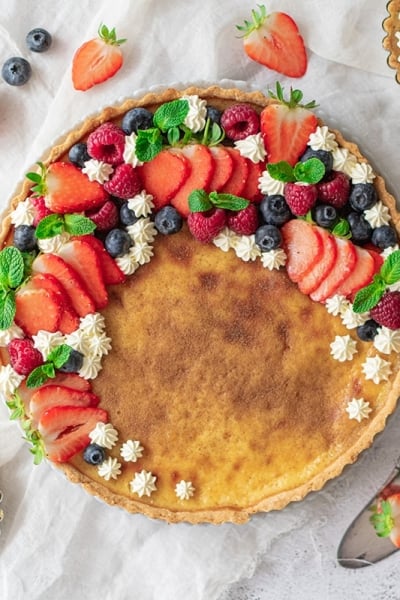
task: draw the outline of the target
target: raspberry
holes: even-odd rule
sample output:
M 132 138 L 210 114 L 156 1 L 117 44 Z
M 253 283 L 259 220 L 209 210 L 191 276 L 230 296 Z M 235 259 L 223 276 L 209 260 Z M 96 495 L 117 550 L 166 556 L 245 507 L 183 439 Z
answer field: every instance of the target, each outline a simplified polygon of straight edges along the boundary
M 33 224 L 36 227 L 41 220 L 48 215 L 52 214 L 52 211 L 45 205 L 45 201 L 44 197 L 40 196 L 31 196 L 29 199 L 35 209 L 35 212 Z
M 254 204 L 249 204 L 247 207 L 237 212 L 229 211 L 227 215 L 227 226 L 239 235 L 249 235 L 254 234 L 258 227 L 259 218 L 258 215 L 258 210 Z
M 284 190 L 284 197 L 292 213 L 297 216 L 304 216 L 313 207 L 316 202 L 318 193 L 315 185 L 306 184 L 297 182 L 298 183 L 286 183 Z
M 34 369 L 43 363 L 43 359 L 40 351 L 35 348 L 32 341 L 27 338 L 22 339 L 13 339 L 8 345 L 8 350 L 10 357 L 10 361 L 11 365 L 16 372 L 22 375 L 27 375 Z
M 122 164 L 117 166 L 111 179 L 104 183 L 104 189 L 112 195 L 122 199 L 127 199 L 131 198 L 141 191 L 141 183 L 136 170 L 129 164 Z
M 337 208 L 343 207 L 348 201 L 350 193 L 350 182 L 349 178 L 344 172 L 332 171 L 324 180 L 317 184 L 318 195 L 318 199 Z
M 400 291 L 389 291 L 384 294 L 376 306 L 370 310 L 370 317 L 375 320 L 379 325 L 384 326 L 390 329 L 400 329 Z
M 88 136 L 87 143 L 87 151 L 92 158 L 114 165 L 122 164 L 123 160 L 123 155 L 125 144 L 125 134 L 123 130 L 115 124 L 107 122 L 100 126 Z
M 222 209 L 218 208 L 205 212 L 199 212 L 189 213 L 187 221 L 189 229 L 194 237 L 201 242 L 210 242 L 222 229 L 225 225 L 226 221 L 226 212 Z
M 100 208 L 94 211 L 89 211 L 86 213 L 87 217 L 91 219 L 96 225 L 98 231 L 108 231 L 114 228 L 118 225 L 119 221 L 119 212 L 117 207 L 115 203 L 111 200 L 107 200 Z
M 235 104 L 224 111 L 221 117 L 221 124 L 225 131 L 227 137 L 234 141 L 241 140 L 260 131 L 260 121 L 258 113 L 251 107 L 245 104 Z

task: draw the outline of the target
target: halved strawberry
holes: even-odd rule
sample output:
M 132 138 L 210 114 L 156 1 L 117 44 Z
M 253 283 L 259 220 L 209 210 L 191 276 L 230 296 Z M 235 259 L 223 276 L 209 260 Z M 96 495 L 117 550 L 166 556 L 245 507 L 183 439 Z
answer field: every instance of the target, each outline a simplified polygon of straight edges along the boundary
M 233 168 L 233 160 L 227 149 L 222 146 L 212 146 L 208 148 L 214 158 L 214 172 L 211 180 L 209 183 L 209 191 L 220 191 L 226 183 L 232 174 Z
M 251 202 L 257 203 L 261 202 L 262 196 L 263 196 L 259 188 L 259 179 L 264 171 L 265 165 L 261 162 L 255 163 L 248 159 L 247 158 L 248 168 L 248 172 L 246 182 L 244 188 L 242 192 L 242 197 L 243 197 Z
M 126 280 L 126 275 L 121 270 L 116 262 L 105 249 L 105 248 L 101 240 L 91 235 L 86 235 L 79 238 L 83 243 L 90 245 L 97 254 L 99 260 L 103 278 L 105 285 L 110 285 L 122 283 Z
M 41 385 L 40 388 L 27 388 L 25 379 L 20 385 L 17 391 L 24 404 L 27 416 L 29 412 L 29 404 L 33 394 L 40 389 L 49 385 L 60 386 L 65 386 L 72 389 L 87 392 L 91 391 L 91 385 L 90 380 L 85 379 L 76 373 L 69 373 L 57 372 L 55 377 L 50 379 Z
M 310 295 L 310 296 L 314 301 L 323 302 L 336 293 L 336 292 L 341 284 L 349 275 L 355 267 L 357 254 L 353 243 L 347 240 L 341 238 L 335 237 L 335 241 L 337 248 L 337 252 L 336 261 L 334 265 L 327 275 L 320 284 Z
M 323 245 L 323 251 L 321 256 L 315 265 L 298 283 L 299 288 L 302 293 L 309 295 L 316 289 L 331 270 L 336 260 L 337 248 L 334 237 L 330 232 L 322 228 L 318 228 L 319 233 L 320 233 Z
M 84 281 L 88 289 L 91 296 L 95 302 L 97 309 L 102 309 L 108 304 L 108 296 L 103 277 L 99 258 L 96 251 L 88 244 L 84 242 L 79 238 L 75 238 L 65 243 L 57 254 L 78 273 Z
M 373 275 L 380 269 L 377 269 L 372 255 L 366 250 L 358 246 L 354 246 L 356 254 L 356 260 L 354 268 L 346 278 L 338 287 L 335 292 L 335 294 L 339 294 L 346 297 L 350 297 L 363 287 L 372 282 Z
M 73 58 L 72 69 L 72 79 L 75 90 L 85 91 L 97 84 L 101 83 L 114 75 L 121 67 L 123 63 L 123 58 L 121 50 L 119 47 L 126 39 L 117 39 L 114 27 L 111 31 L 104 25 L 100 25 L 98 32 L 98 38 L 91 39 L 78 48 Z
M 300 90 L 291 90 L 289 101 L 285 100 L 281 86 L 277 84 L 277 95 L 272 95 L 277 101 L 266 106 L 261 113 L 260 124 L 269 163 L 274 163 L 285 160 L 294 166 L 306 149 L 310 134 L 314 132 L 318 124 L 317 118 L 310 109 L 316 107 L 315 102 L 311 102 L 304 105 L 300 104 L 303 95 Z
M 78 406 L 85 407 L 92 406 L 94 407 L 98 405 L 100 400 L 98 396 L 88 391 L 83 391 L 70 388 L 64 385 L 59 385 L 49 384 L 38 389 L 32 394 L 29 405 L 29 414 L 33 421 L 35 427 L 38 422 L 45 411 L 55 406 Z
M 297 219 L 292 219 L 283 225 L 281 229 L 282 239 L 282 245 L 286 253 L 287 257 L 286 267 L 289 278 L 294 282 L 298 282 L 307 275 L 320 260 L 324 251 L 322 237 L 318 228 L 303 220 Z
M 15 319 L 16 324 L 21 327 L 25 334 L 29 336 L 36 335 L 39 330 L 45 330 L 49 332 L 54 332 L 58 330 L 61 317 L 63 310 L 63 306 L 58 296 L 54 293 L 43 288 L 37 289 L 28 283 L 22 287 L 16 292 L 15 297 L 16 308 Z
M 56 277 L 49 273 L 37 273 L 30 279 L 30 284 L 37 289 L 42 288 L 52 292 L 58 296 L 62 305 L 63 309 L 59 325 L 59 331 L 64 334 L 70 333 L 79 327 L 79 316 L 72 306 L 69 296 L 64 287 Z
M 35 258 L 32 264 L 32 270 L 33 274 L 38 273 L 49 273 L 58 279 L 66 291 L 70 299 L 72 305 L 80 317 L 96 311 L 96 306 L 94 301 L 78 273 L 67 263 L 60 257 L 51 253 L 42 253 Z
M 240 155 L 239 151 L 235 148 L 226 147 L 226 149 L 229 153 L 233 161 L 233 168 L 231 176 L 219 192 L 232 194 L 237 196 L 241 196 L 245 187 L 249 170 L 249 165 L 247 159 Z
M 288 14 L 281 12 L 273 12 L 267 15 L 265 6 L 259 5 L 260 11 L 252 10 L 252 22 L 246 21 L 244 26 L 236 26 L 243 35 L 244 50 L 251 59 L 267 67 L 290 77 L 300 77 L 305 74 L 307 66 L 307 55 L 303 39 L 295 22 Z
M 107 422 L 108 418 L 107 412 L 101 408 L 72 406 L 54 406 L 43 413 L 38 424 L 38 430 L 41 436 L 45 446 L 47 455 L 51 461 L 60 463 L 66 462 L 73 456 L 85 448 L 90 442 L 89 434 L 95 427 L 98 422 Z
M 187 217 L 189 213 L 188 197 L 193 190 L 198 189 L 208 190 L 208 187 L 213 175 L 214 169 L 214 162 L 213 157 L 208 147 L 200 144 L 190 144 L 179 150 L 174 150 L 174 152 L 182 153 L 185 158 L 189 161 L 190 167 L 190 173 L 186 180 L 175 195 L 171 199 L 171 203 L 183 217 Z
M 157 210 L 168 204 L 182 186 L 188 177 L 191 170 L 189 162 L 181 152 L 176 152 L 169 149 L 164 149 L 150 161 L 137 168 L 143 187 L 147 192 L 153 196 L 153 202 Z

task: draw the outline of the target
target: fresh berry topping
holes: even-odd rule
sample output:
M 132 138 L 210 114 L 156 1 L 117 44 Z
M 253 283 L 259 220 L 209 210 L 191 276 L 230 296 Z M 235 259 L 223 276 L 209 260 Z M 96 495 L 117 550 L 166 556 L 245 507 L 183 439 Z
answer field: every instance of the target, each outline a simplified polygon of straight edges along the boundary
M 292 218 L 292 214 L 288 205 L 283 195 L 275 195 L 265 196 L 260 203 L 260 212 L 265 223 L 277 226 L 281 226 Z
M 239 151 L 234 148 L 226 147 L 226 148 L 232 159 L 233 163 L 233 167 L 231 175 L 227 181 L 220 190 L 221 193 L 226 193 L 238 196 L 241 196 L 245 188 L 249 169 L 249 163 L 246 158 L 240 155 Z
M 10 358 L 10 364 L 16 372 L 22 375 L 27 375 L 34 369 L 43 363 L 43 358 L 40 352 L 34 346 L 32 341 L 27 338 L 22 339 L 13 339 L 7 346 Z
M 222 111 L 212 106 L 208 105 L 206 111 L 206 115 L 207 119 L 210 119 L 210 121 L 219 125 L 221 124 L 221 121 Z
M 70 333 L 79 327 L 79 317 L 72 305 L 69 297 L 63 285 L 52 275 L 48 273 L 45 274 L 37 273 L 32 275 L 29 281 L 30 286 L 35 289 L 44 289 L 56 295 L 62 307 L 62 312 L 60 321 L 58 327 L 61 333 L 66 334 Z
M 300 182 L 290 182 L 285 185 L 284 194 L 285 199 L 292 213 L 297 216 L 302 216 L 306 215 L 308 211 L 312 209 L 316 202 L 318 193 L 316 185 L 304 184 Z
M 377 305 L 372 308 L 370 312 L 371 318 L 373 318 L 379 325 L 384 326 L 390 329 L 400 329 L 400 291 L 387 291 L 382 297 L 377 304 Z
M 349 178 L 345 173 L 338 171 L 331 171 L 330 174 L 317 184 L 318 195 L 318 199 L 326 204 L 330 204 L 336 208 L 342 208 L 348 201 L 350 189 L 350 182 Z
M 315 301 L 324 302 L 333 295 L 339 293 L 340 287 L 353 271 L 356 265 L 357 257 L 356 248 L 351 241 L 334 236 L 337 249 L 336 259 L 334 265 L 320 284 L 309 296 Z
M 331 152 L 324 150 L 319 149 L 315 150 L 310 147 L 308 147 L 305 152 L 300 158 L 300 162 L 304 162 L 312 158 L 316 158 L 320 160 L 324 164 L 325 170 L 325 175 L 328 175 L 331 171 L 333 167 L 333 157 Z
M 187 221 L 189 228 L 192 234 L 198 241 L 206 243 L 212 241 L 224 227 L 226 223 L 226 214 L 224 210 L 219 208 L 204 212 L 190 212 Z
M 146 130 L 153 127 L 153 113 L 146 109 L 141 107 L 137 107 L 128 111 L 124 116 L 122 120 L 121 127 L 125 134 L 129 135 L 133 133 L 137 134 L 138 130 Z
M 99 397 L 89 391 L 83 391 L 71 388 L 64 385 L 57 385 L 53 383 L 55 379 L 51 379 L 49 384 L 38 388 L 32 395 L 29 404 L 29 411 L 30 415 L 36 424 L 40 420 L 44 412 L 54 407 L 68 406 L 87 407 L 96 407 L 99 403 Z
M 377 247 L 383 249 L 391 247 L 395 245 L 398 241 L 396 231 L 389 225 L 383 225 L 376 228 L 372 231 L 371 242 Z
M 102 463 L 105 459 L 106 455 L 104 448 L 96 444 L 92 443 L 87 446 L 84 451 L 83 456 L 84 461 L 92 465 L 98 465 Z
M 119 216 L 119 218 L 122 224 L 127 226 L 132 225 L 139 219 L 137 218 L 135 212 L 130 208 L 129 207 L 128 202 L 124 202 L 120 207 Z
M 174 207 L 168 205 L 163 207 L 159 211 L 155 216 L 154 224 L 158 231 L 162 234 L 167 235 L 179 232 L 181 229 L 183 224 L 183 220 L 181 216 L 178 212 Z
M 338 219 L 337 209 L 333 205 L 327 204 L 317 204 L 312 210 L 312 214 L 313 218 L 318 225 L 324 228 L 332 228 L 336 223 Z
M 234 104 L 223 111 L 221 118 L 221 124 L 225 131 L 227 137 L 234 141 L 241 140 L 260 131 L 260 119 L 258 113 L 253 108 L 246 104 Z
M 27 83 L 30 78 L 31 74 L 31 67 L 29 63 L 26 59 L 19 57 L 11 57 L 3 64 L 1 73 L 4 80 L 7 84 L 14 86 L 21 86 Z
M 379 269 L 381 263 L 375 262 L 374 258 L 371 252 L 359 246 L 354 246 L 354 250 L 356 255 L 356 261 L 352 270 L 336 289 L 335 293 L 347 297 L 351 297 L 363 287 L 371 283 L 373 276 Z
M 335 263 L 337 255 L 337 248 L 334 236 L 326 230 L 318 228 L 317 230 L 322 241 L 322 253 L 314 265 L 298 282 L 299 290 L 303 293 L 308 295 L 318 288 L 321 283 L 327 276 L 333 267 Z
M 258 228 L 255 234 L 255 241 L 258 246 L 262 252 L 267 252 L 280 246 L 282 242 L 282 238 L 279 228 L 273 225 L 267 224 Z
M 357 212 L 350 212 L 347 217 L 350 227 L 352 240 L 356 243 L 363 243 L 367 242 L 371 239 L 372 233 L 372 227 L 364 217 L 363 215 Z
M 122 164 L 117 166 L 112 177 L 104 185 L 104 189 L 112 195 L 121 199 L 128 199 L 133 197 L 141 191 L 141 182 L 137 170 L 133 168 L 130 164 Z
M 190 163 L 181 152 L 177 152 L 168 150 L 162 150 L 156 157 L 137 168 L 145 191 L 153 196 L 153 201 L 156 210 L 168 204 L 170 201 L 178 192 L 190 174 Z
M 303 96 L 301 90 L 291 90 L 289 101 L 285 100 L 282 87 L 277 83 L 276 102 L 272 102 L 264 108 L 261 114 L 261 131 L 263 135 L 265 147 L 267 152 L 268 162 L 275 163 L 284 160 L 294 166 L 306 150 L 310 134 L 314 132 L 318 125 L 317 118 L 310 109 L 315 108 L 315 103 L 311 102 L 304 105 L 300 104 Z
M 114 165 L 122 164 L 125 144 L 125 135 L 122 129 L 113 123 L 111 122 L 106 122 L 93 131 L 88 137 L 87 142 L 87 153 L 94 159 Z
M 264 164 L 260 162 L 256 163 L 247 158 L 246 160 L 248 167 L 248 171 L 246 180 L 245 185 L 242 191 L 242 197 L 243 197 L 251 202 L 259 203 L 262 198 L 262 194 L 259 188 L 259 180 L 265 168 Z
M 29 32 L 26 36 L 26 42 L 28 47 L 30 51 L 41 53 L 47 51 L 50 47 L 52 43 L 52 37 L 50 33 L 46 30 L 42 28 L 35 28 Z
M 52 214 L 52 211 L 46 206 L 44 197 L 40 196 L 30 196 L 30 201 L 34 207 L 35 211 L 34 219 L 32 224 L 36 227 L 41 220 L 48 215 Z
M 44 412 L 38 423 L 38 430 L 45 445 L 48 458 L 55 462 L 67 462 L 72 456 L 81 451 L 90 443 L 89 433 L 93 430 L 98 422 L 107 422 L 108 417 L 107 412 L 99 408 L 90 407 L 68 406 L 55 406 Z
M 123 229 L 115 228 L 108 233 L 105 239 L 105 248 L 111 257 L 115 258 L 123 255 L 129 252 L 129 249 L 132 244 L 132 240 L 126 230 Z
M 79 373 L 83 365 L 84 355 L 80 352 L 72 348 L 68 360 L 58 369 L 62 372 L 69 373 Z
M 373 184 L 369 183 L 359 183 L 353 185 L 351 189 L 349 200 L 351 206 L 355 211 L 362 212 L 371 208 L 375 205 L 378 200 L 377 192 Z
M 34 226 L 24 225 L 15 226 L 14 233 L 13 245 L 17 247 L 20 251 L 24 252 L 25 251 L 29 252 L 37 248 L 37 239 L 35 235 L 36 230 Z
M 307 67 L 307 55 L 303 39 L 295 22 L 288 14 L 281 12 L 273 12 L 267 15 L 265 6 L 259 5 L 259 12 L 252 10 L 252 21 L 245 21 L 244 26 L 237 26 L 243 37 L 243 43 L 244 49 L 249 58 L 269 68 L 289 77 L 301 77 L 305 74 Z
M 356 332 L 358 336 L 362 341 L 366 341 L 368 342 L 373 341 L 378 331 L 379 326 L 377 322 L 372 319 L 368 319 L 364 324 L 357 327 Z
M 71 163 L 82 168 L 85 166 L 85 162 L 89 161 L 91 158 L 87 150 L 87 144 L 83 142 L 78 142 L 71 147 L 68 154 L 68 157 Z
M 287 256 L 287 261 L 286 265 L 288 276 L 292 281 L 297 282 L 309 272 L 321 258 L 323 251 L 323 244 L 321 234 L 318 228 L 301 219 L 292 219 L 282 226 L 281 231 L 283 240 L 282 245 Z
M 227 226 L 239 235 L 251 235 L 255 233 L 257 229 L 259 221 L 259 217 L 257 208 L 255 204 L 250 203 L 247 207 L 238 211 L 228 211 L 227 216 Z
M 212 178 L 209 184 L 209 190 L 219 192 L 228 181 L 232 174 L 233 170 L 233 160 L 231 155 L 227 149 L 222 146 L 213 146 L 208 148 L 212 155 L 214 162 L 214 170 Z
M 39 330 L 45 330 L 50 332 L 54 332 L 58 330 L 63 308 L 59 298 L 53 293 L 44 289 L 32 289 L 29 282 L 15 293 L 16 308 L 15 321 L 17 325 L 21 327 L 27 336 L 31 336 L 36 335 Z
M 92 220 L 96 225 L 97 231 L 104 232 L 108 231 L 117 226 L 119 222 L 119 212 L 117 207 L 115 203 L 111 200 L 107 200 L 101 207 L 93 211 L 87 211 L 86 216 Z
M 121 50 L 119 46 L 127 40 L 121 39 L 117 39 L 116 33 L 114 28 L 110 30 L 104 25 L 100 25 L 98 32 L 99 37 L 88 41 L 78 48 L 73 58 L 72 71 L 72 79 L 74 88 L 77 90 L 85 91 L 95 85 L 103 82 L 113 76 L 121 67 L 123 63 L 123 58 Z
M 115 261 L 106 250 L 102 242 L 94 236 L 88 235 L 80 237 L 80 240 L 84 243 L 89 244 L 97 254 L 101 268 L 103 278 L 105 285 L 113 285 L 121 283 L 125 281 L 126 277 Z
M 190 171 L 189 175 L 183 184 L 172 198 L 170 203 L 174 206 L 183 217 L 186 217 L 189 213 L 188 197 L 193 190 L 198 189 L 208 190 L 208 187 L 213 175 L 214 167 L 214 162 L 212 154 L 206 146 L 199 144 L 193 144 L 183 147 L 180 151 L 188 161 L 190 166 Z
M 76 374 L 68 374 L 57 371 L 55 377 L 48 380 L 40 386 L 40 389 L 48 385 L 63 386 L 77 390 L 86 391 L 91 391 L 91 385 L 89 381 Z M 18 388 L 18 393 L 21 397 L 26 408 L 27 414 L 29 413 L 29 404 L 33 395 L 39 388 L 28 388 L 25 381 L 23 381 Z

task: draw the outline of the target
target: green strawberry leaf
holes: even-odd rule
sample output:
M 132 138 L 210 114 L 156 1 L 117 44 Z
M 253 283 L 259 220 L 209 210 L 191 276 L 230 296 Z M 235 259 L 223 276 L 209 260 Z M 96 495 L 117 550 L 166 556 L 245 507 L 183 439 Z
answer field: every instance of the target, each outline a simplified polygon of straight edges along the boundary
M 53 237 L 60 234 L 64 232 L 65 228 L 64 219 L 63 215 L 53 213 L 47 216 L 42 219 L 38 224 L 36 228 L 35 234 L 37 239 L 44 239 Z
M 386 500 L 382 500 L 379 504 L 379 506 L 374 506 L 370 508 L 373 512 L 370 518 L 370 521 L 379 537 L 388 537 L 390 534 L 394 526 L 394 517 L 393 519 L 391 504 Z
M 296 180 L 292 166 L 286 161 L 281 161 L 277 163 L 268 163 L 267 168 L 268 172 L 272 178 L 286 183 L 290 182 L 294 182 Z
M 389 255 L 386 259 L 381 268 L 380 274 L 387 285 L 390 285 L 400 280 L 400 250 L 396 250 Z
M 209 198 L 208 194 L 204 190 L 198 189 L 192 191 L 189 196 L 188 200 L 189 208 L 191 212 L 205 212 L 211 209 L 213 205 Z
M 25 409 L 24 404 L 18 392 L 15 392 L 10 399 L 6 401 L 7 406 L 11 411 L 10 420 L 22 419 L 25 414 Z
M 385 290 L 385 285 L 380 282 L 381 281 L 374 280 L 374 282 L 358 291 L 354 299 L 353 306 L 353 311 L 356 313 L 363 313 L 368 311 L 372 309 L 378 303 L 382 296 Z
M 322 161 L 317 158 L 312 158 L 304 162 L 299 162 L 295 165 L 294 170 L 294 175 L 296 180 L 302 182 L 310 184 L 316 184 L 322 179 L 325 174 L 325 167 Z
M 162 131 L 164 132 L 173 127 L 183 124 L 189 112 L 189 102 L 185 99 L 178 99 L 161 105 L 154 114 L 153 121 L 156 126 Z M 137 142 L 136 147 L 137 149 Z
M 64 221 L 65 231 L 70 234 L 74 236 L 78 236 L 85 235 L 93 233 L 96 228 L 96 224 L 89 218 L 77 213 L 71 214 L 64 214 Z
M 137 158 L 142 162 L 148 162 L 154 158 L 162 149 L 163 143 L 162 135 L 159 129 L 155 128 L 150 128 L 146 130 L 139 130 L 136 139 L 135 150 Z
M 249 205 L 249 201 L 243 198 L 230 194 L 219 193 L 215 192 L 211 192 L 209 195 L 209 199 L 215 207 L 233 211 L 237 211 L 241 210 L 245 208 Z
M 7 291 L 2 291 L 0 294 L 0 329 L 5 330 L 9 328 L 12 324 L 14 319 L 16 310 L 15 295 L 14 291 L 9 290 Z
M 56 347 L 49 353 L 47 358 L 47 362 L 53 363 L 56 368 L 60 368 L 66 363 L 70 356 L 72 348 L 66 344 L 61 345 Z

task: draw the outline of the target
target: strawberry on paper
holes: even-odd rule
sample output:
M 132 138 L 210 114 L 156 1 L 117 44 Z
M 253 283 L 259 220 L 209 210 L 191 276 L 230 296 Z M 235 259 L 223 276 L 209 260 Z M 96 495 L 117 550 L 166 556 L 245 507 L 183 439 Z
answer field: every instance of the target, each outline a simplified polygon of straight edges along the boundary
M 305 74 L 307 67 L 307 57 L 303 39 L 294 20 L 284 12 L 273 12 L 267 15 L 265 5 L 259 5 L 259 11 L 252 10 L 252 21 L 245 20 L 243 26 L 236 26 L 242 35 L 245 52 L 253 60 L 271 69 L 290 77 L 301 77 Z
M 72 71 L 72 79 L 74 88 L 77 90 L 85 91 L 97 84 L 101 83 L 114 75 L 121 67 L 123 63 L 123 58 L 120 46 L 127 39 L 117 39 L 115 28 L 109 29 L 102 23 L 98 30 L 98 37 L 88 41 L 78 48 L 73 58 Z

